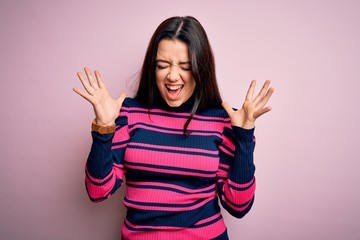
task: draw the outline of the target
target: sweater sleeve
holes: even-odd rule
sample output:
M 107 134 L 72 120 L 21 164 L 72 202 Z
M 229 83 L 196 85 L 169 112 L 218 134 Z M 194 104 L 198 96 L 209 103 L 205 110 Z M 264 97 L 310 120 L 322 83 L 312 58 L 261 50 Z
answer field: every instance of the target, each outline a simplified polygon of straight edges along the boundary
M 234 217 L 241 218 L 247 214 L 251 208 L 254 200 L 255 186 L 255 176 L 254 178 L 255 166 L 253 160 L 253 155 L 255 144 L 254 129 L 248 130 L 233 126 L 224 127 L 223 140 L 220 146 L 220 165 L 217 174 L 217 186 L 219 199 L 223 207 Z
M 96 202 L 102 201 L 108 198 L 122 185 L 125 173 L 124 162 L 124 153 L 130 138 L 127 123 L 127 113 L 122 109 L 118 117 L 115 122 L 116 126 L 115 133 L 107 134 L 100 134 L 96 132 L 91 132 L 93 141 L 89 155 L 86 163 L 85 172 L 86 173 L 85 180 L 86 190 L 91 201 Z

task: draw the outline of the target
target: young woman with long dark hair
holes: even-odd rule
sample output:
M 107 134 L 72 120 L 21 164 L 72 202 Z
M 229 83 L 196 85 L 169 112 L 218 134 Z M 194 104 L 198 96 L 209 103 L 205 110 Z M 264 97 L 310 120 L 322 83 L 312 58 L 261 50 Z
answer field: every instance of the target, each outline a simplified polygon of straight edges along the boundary
M 266 81 L 258 95 L 254 96 L 255 81 L 252 81 L 243 104 L 239 110 L 234 110 L 226 103 L 222 102 L 216 79 L 214 57 L 205 31 L 197 19 L 190 17 L 172 17 L 164 21 L 158 26 L 149 43 L 142 67 L 138 89 L 134 98 L 126 98 L 124 93 L 115 101 L 109 94 L 99 72 L 95 70 L 95 78 L 89 68 L 85 68 L 86 77 L 79 71 L 78 76 L 86 91 L 74 88 L 75 92 L 82 96 L 93 105 L 95 116 L 92 126 L 92 135 L 93 141 L 86 165 L 86 188 L 91 200 L 97 202 L 109 198 L 121 185 L 126 178 L 126 194 L 123 204 L 128 208 L 122 229 L 122 239 L 228 239 L 227 231 L 218 202 L 233 216 L 241 219 L 251 208 L 254 200 L 255 184 L 253 154 L 255 143 L 254 133 L 255 119 L 272 109 L 266 104 L 274 91 L 270 86 L 270 81 Z

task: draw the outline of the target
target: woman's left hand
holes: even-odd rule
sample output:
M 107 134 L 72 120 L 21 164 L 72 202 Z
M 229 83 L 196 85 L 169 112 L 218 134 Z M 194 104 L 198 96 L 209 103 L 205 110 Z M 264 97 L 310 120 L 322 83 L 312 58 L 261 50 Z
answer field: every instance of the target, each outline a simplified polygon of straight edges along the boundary
M 273 87 L 269 87 L 270 83 L 270 80 L 267 80 L 264 84 L 258 95 L 254 99 L 253 97 L 256 84 L 256 80 L 253 80 L 250 86 L 246 95 L 246 98 L 243 104 L 241 109 L 235 111 L 227 102 L 223 102 L 222 105 L 227 112 L 230 117 L 232 125 L 240 127 L 246 129 L 251 129 L 255 127 L 255 120 L 259 117 L 265 113 L 269 112 L 272 108 L 269 106 L 265 106 L 270 98 L 274 91 Z

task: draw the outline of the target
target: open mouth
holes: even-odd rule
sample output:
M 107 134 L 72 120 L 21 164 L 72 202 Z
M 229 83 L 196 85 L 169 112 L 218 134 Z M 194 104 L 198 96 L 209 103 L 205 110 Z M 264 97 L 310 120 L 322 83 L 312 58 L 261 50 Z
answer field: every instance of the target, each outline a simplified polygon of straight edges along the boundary
M 183 87 L 183 85 L 165 85 L 167 90 L 168 90 L 168 93 L 173 97 L 177 97 L 180 93 Z

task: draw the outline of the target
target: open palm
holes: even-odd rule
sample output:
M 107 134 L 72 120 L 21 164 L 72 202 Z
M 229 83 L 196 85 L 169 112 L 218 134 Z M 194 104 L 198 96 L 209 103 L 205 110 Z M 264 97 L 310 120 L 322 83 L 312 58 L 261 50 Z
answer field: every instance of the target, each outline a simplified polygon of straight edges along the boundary
M 270 87 L 270 82 L 268 79 L 264 84 L 258 95 L 254 99 L 253 97 L 256 84 L 256 80 L 253 80 L 250 85 L 244 102 L 241 109 L 235 111 L 226 101 L 222 104 L 224 108 L 227 112 L 231 120 L 232 125 L 240 127 L 246 129 L 250 129 L 254 128 L 256 119 L 265 113 L 270 111 L 272 108 L 269 106 L 265 106 L 273 93 L 274 89 Z
M 118 116 L 121 107 L 124 100 L 126 96 L 126 93 L 122 93 L 118 99 L 114 100 L 110 95 L 105 85 L 99 72 L 94 70 L 95 75 L 95 79 L 93 76 L 89 68 L 86 67 L 84 68 L 87 78 L 80 72 L 77 73 L 78 77 L 80 80 L 86 91 L 81 90 L 80 88 L 76 87 L 73 90 L 84 98 L 91 103 L 94 109 L 95 114 L 96 118 L 96 123 L 103 126 L 110 125 L 114 124 L 115 120 Z

